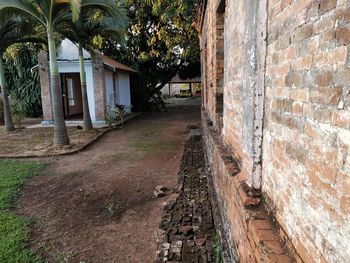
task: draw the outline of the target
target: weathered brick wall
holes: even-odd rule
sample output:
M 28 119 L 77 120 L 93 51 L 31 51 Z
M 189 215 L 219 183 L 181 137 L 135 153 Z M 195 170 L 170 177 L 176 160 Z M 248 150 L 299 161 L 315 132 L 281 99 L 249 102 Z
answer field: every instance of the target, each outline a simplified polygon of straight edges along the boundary
M 262 263 L 272 262 L 277 263 L 291 263 L 290 257 L 288 256 L 283 244 L 279 239 L 276 228 L 269 218 L 268 214 L 263 205 L 259 204 L 260 198 L 249 196 L 246 191 L 245 184 L 246 180 L 242 173 L 235 176 L 237 167 L 229 160 L 230 155 L 227 151 L 227 148 L 223 142 L 220 133 L 212 126 L 207 126 L 207 113 L 202 113 L 204 137 L 206 142 L 206 153 L 212 176 L 213 185 L 223 221 L 221 228 L 218 229 L 224 237 L 229 245 L 229 249 L 225 252 L 231 256 L 232 262 L 253 263 L 257 262 Z M 240 260 L 235 260 L 237 255 Z
M 256 23 L 257 1 L 227 1 L 225 27 L 225 61 L 224 94 L 225 102 L 224 100 L 223 136 L 225 141 L 232 149 L 242 167 L 242 173 L 248 178 L 248 174 L 252 174 L 253 164 L 253 143 L 254 103 L 254 90 L 256 79 L 255 65 L 256 57 L 256 36 L 255 31 Z
M 223 121 L 223 130 L 216 129 L 215 122 L 213 127 L 207 126 L 208 120 L 213 120 L 213 111 L 211 102 L 215 99 L 214 94 L 207 92 L 208 100 L 204 103 L 205 111 L 203 118 L 203 123 L 208 159 L 213 177 L 213 183 L 220 206 L 222 216 L 225 220 L 222 231 L 226 236 L 232 249 L 232 255 L 238 254 L 241 262 L 290 262 L 288 257 L 284 251 L 272 224 L 269 222 L 267 212 L 263 207 L 259 205 L 260 198 L 250 195 L 246 184 L 253 186 L 252 175 L 254 171 L 254 156 L 256 152 L 254 148 L 254 142 L 258 115 L 256 109 L 259 103 L 263 103 L 263 96 L 257 96 L 258 70 L 257 64 L 261 59 L 265 62 L 265 54 L 257 49 L 258 34 L 262 33 L 258 30 L 259 12 L 260 4 L 256 1 L 226 1 L 225 14 L 218 14 L 218 7 L 225 1 L 209 0 L 207 6 L 201 40 L 207 44 L 207 53 L 202 58 L 203 63 L 207 63 L 202 68 L 210 68 L 210 58 L 217 52 L 216 47 L 210 45 L 217 35 L 207 26 L 212 24 L 213 17 L 224 17 L 224 76 L 223 83 L 224 89 L 223 100 L 224 104 Z M 204 84 L 210 90 L 211 75 L 207 73 L 204 77 Z M 260 188 L 259 181 L 257 188 Z
M 203 25 L 203 32 L 205 32 L 201 38 L 202 62 L 202 71 L 204 78 L 204 105 L 210 117 L 211 121 L 219 128 L 221 128 L 222 117 L 223 113 L 223 89 L 224 59 L 224 49 L 223 30 L 224 16 L 221 14 L 216 15 L 215 6 L 215 1 L 209 1 L 206 11 L 208 15 L 207 15 Z
M 203 121 L 208 159 L 212 172 L 214 185 L 225 222 L 225 229 L 242 262 L 269 262 L 260 243 L 270 245 L 274 242 L 272 262 L 288 262 L 282 245 L 276 239 L 277 228 L 282 242 L 286 243 L 297 262 L 347 262 L 350 256 L 350 231 L 349 226 L 350 204 L 350 71 L 349 67 L 350 17 L 350 0 L 270 0 L 265 3 L 266 11 L 264 15 L 263 1 L 226 0 L 224 31 L 223 130 L 214 129 L 219 125 L 217 108 L 219 85 L 215 80 L 214 60 L 216 62 L 217 42 L 216 19 L 218 15 L 216 8 L 221 0 L 208 0 L 201 36 L 203 83 L 206 89 L 204 100 L 204 114 Z M 266 205 L 259 205 L 259 197 L 253 194 L 246 185 L 260 189 Z M 267 209 L 278 224 L 276 228 L 269 223 Z M 232 155 L 239 164 L 232 168 Z M 265 113 L 263 127 L 258 121 Z M 206 126 L 210 120 L 214 121 L 214 127 Z M 267 39 L 261 29 L 266 25 Z M 266 24 L 261 23 L 265 16 Z M 264 138 L 261 144 L 261 132 Z
M 338 0 L 324 0 L 318 1 L 304 0 L 300 1 L 270 0 L 269 4 L 267 60 L 266 75 L 266 96 L 264 141 L 263 148 L 263 192 L 271 200 L 278 222 L 294 245 L 301 258 L 306 262 L 348 262 L 350 255 L 350 233 L 349 224 L 350 202 L 350 158 L 349 154 L 350 138 L 350 118 L 349 89 L 350 79 L 349 60 L 350 26 L 350 1 Z

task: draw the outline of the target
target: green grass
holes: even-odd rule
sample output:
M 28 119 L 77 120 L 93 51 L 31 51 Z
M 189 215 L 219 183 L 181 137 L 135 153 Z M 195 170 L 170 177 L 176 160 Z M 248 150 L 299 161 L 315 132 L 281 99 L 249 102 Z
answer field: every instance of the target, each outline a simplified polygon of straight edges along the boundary
M 164 123 L 153 123 L 148 125 L 144 125 L 134 130 L 138 133 L 137 139 L 134 139 L 131 143 L 131 145 L 135 150 L 155 155 L 159 155 L 167 152 L 175 150 L 178 146 L 179 142 L 178 141 L 165 138 L 165 136 L 160 133 L 160 129 L 164 128 Z
M 214 249 L 215 263 L 222 263 L 223 261 L 222 256 L 223 250 L 222 248 L 221 239 L 218 233 L 214 236 Z
M 31 162 L 23 162 L 0 160 L 0 262 L 27 263 L 31 263 L 44 262 L 27 247 L 29 238 L 29 220 L 17 216 L 10 210 L 13 206 L 16 198 L 19 194 L 20 188 L 29 178 L 38 175 L 43 169 L 44 165 L 42 164 Z
M 137 150 L 157 155 L 174 150 L 178 147 L 178 142 L 176 141 L 167 140 L 163 140 L 156 138 L 149 137 L 147 138 L 140 138 L 136 140 L 132 143 L 132 146 Z

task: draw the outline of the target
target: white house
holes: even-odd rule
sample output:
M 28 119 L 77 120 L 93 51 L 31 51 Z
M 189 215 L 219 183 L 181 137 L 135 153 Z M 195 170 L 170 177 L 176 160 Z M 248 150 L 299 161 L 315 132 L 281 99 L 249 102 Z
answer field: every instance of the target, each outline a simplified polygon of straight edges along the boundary
M 92 54 L 84 51 L 85 66 L 88 98 L 90 113 L 93 122 L 104 120 L 107 105 L 124 105 L 129 112 L 131 109 L 131 85 L 132 79 L 138 76 L 137 72 L 131 68 L 107 57 L 99 52 Z M 61 46 L 61 51 L 58 57 L 58 65 L 60 76 L 60 81 L 65 118 L 68 120 L 81 120 L 83 112 L 79 70 L 78 49 L 72 42 L 66 39 Z M 39 54 L 39 64 L 32 70 L 39 70 L 41 89 L 44 123 L 52 123 L 53 120 L 50 85 L 50 76 L 48 58 L 46 51 Z

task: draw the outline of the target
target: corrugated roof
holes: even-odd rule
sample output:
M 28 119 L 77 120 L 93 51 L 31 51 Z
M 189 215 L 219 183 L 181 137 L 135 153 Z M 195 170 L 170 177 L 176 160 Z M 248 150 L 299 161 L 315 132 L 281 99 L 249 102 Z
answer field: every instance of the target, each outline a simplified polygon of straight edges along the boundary
M 108 66 L 113 67 L 113 68 L 129 72 L 139 73 L 137 71 L 129 67 L 114 60 L 104 55 L 102 55 L 103 63 Z

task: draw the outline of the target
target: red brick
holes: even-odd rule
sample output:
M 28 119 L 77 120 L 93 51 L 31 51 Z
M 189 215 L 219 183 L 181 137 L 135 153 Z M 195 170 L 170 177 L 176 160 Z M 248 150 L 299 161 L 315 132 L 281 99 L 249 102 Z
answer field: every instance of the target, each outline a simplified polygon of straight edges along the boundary
M 306 24 L 308 25 L 304 25 L 297 29 L 295 31 L 293 34 L 291 39 L 292 43 L 294 43 L 303 40 L 303 39 L 311 37 L 313 33 L 313 25 L 311 24 Z
M 336 0 L 322 0 L 320 1 L 319 10 L 319 14 L 322 14 L 332 9 L 336 6 Z
M 244 206 L 255 206 L 259 204 L 260 204 L 261 200 L 260 198 L 257 198 L 249 196 L 242 188 L 241 186 L 239 189 L 239 194 L 242 202 Z
M 336 39 L 338 43 L 342 45 L 346 45 L 350 43 L 350 27 L 349 25 L 338 29 L 336 32 Z
M 308 42 L 308 52 L 311 53 L 312 53 L 318 49 L 319 43 L 319 38 L 317 37 L 315 38 L 314 38 Z
M 249 223 L 249 227 L 252 228 L 259 230 L 268 230 L 272 229 L 272 225 L 270 224 L 268 220 L 250 220 Z
M 292 69 L 295 70 L 309 70 L 311 67 L 313 60 L 313 56 L 311 55 L 307 55 L 307 56 L 300 58 L 297 59 L 292 62 Z
M 333 77 L 332 73 L 328 71 L 329 72 L 323 72 L 316 75 L 314 80 L 314 84 L 320 86 L 328 86 L 332 83 Z
M 288 87 L 301 87 L 303 83 L 303 76 L 299 73 L 294 71 L 290 71 L 292 72 L 289 72 L 285 79 L 285 85 Z
M 277 235 L 271 230 L 265 230 L 253 229 L 253 237 L 256 244 L 258 244 L 262 241 L 279 241 L 279 239 Z
M 303 113 L 303 104 L 300 102 L 293 102 L 292 109 L 292 113 L 296 115 L 301 116 Z
M 333 112 L 331 115 L 331 123 L 336 126 L 338 127 L 345 128 L 349 128 L 350 126 L 350 114 L 346 111 L 336 111 L 338 112 Z
M 282 255 L 270 254 L 267 253 L 262 255 L 259 262 L 266 263 L 291 263 L 293 262 L 290 257 L 286 255 Z
M 292 1 L 293 0 L 282 0 L 281 3 L 281 9 L 282 11 L 285 7 L 286 9 L 286 6 L 290 5 Z
M 325 109 L 319 108 L 321 109 L 315 109 L 313 113 L 313 119 L 319 122 L 326 123 L 331 123 L 332 119 L 332 111 L 328 110 L 329 109 Z
M 295 57 L 295 47 L 293 46 L 289 46 L 287 49 L 287 59 L 294 59 Z
M 295 241 L 294 239 L 294 244 L 295 248 L 298 252 L 299 255 L 303 261 L 303 263 L 306 262 L 315 262 L 315 261 L 310 255 L 306 248 L 304 246 L 301 240 L 296 239 Z
M 331 164 L 326 164 L 326 163 L 315 160 L 307 160 L 307 161 L 306 165 L 311 174 L 318 178 L 318 180 L 326 181 L 330 184 L 336 183 L 335 182 L 335 181 L 337 173 L 337 169 Z M 317 185 L 320 186 L 314 179 L 313 181 L 315 184 L 316 189 L 317 189 Z M 315 179 L 317 178 L 312 178 Z
M 310 95 L 310 102 L 314 103 L 330 105 L 337 105 L 339 101 L 340 97 L 342 93 L 342 89 L 338 87 L 332 88 L 321 87 L 319 88 L 315 88 L 311 90 Z
M 262 241 L 260 245 L 262 251 L 270 252 L 272 254 L 280 255 L 285 253 L 286 252 L 284 248 L 282 247 L 280 242 L 272 241 Z
M 345 196 L 345 195 L 341 197 L 340 204 L 340 208 L 343 214 L 347 215 L 350 214 L 350 198 L 349 194 L 348 196 Z

